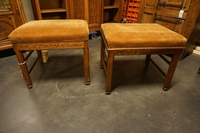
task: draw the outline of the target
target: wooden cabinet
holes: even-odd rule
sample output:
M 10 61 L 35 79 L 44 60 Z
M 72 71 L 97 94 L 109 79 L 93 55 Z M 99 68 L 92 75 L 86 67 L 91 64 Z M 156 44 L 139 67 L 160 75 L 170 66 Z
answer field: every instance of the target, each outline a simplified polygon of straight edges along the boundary
M 45 0 L 35 0 L 34 3 L 37 15 L 37 19 L 41 20 L 42 19 L 64 19 L 68 18 L 67 10 L 66 6 L 67 8 L 67 1 L 65 0 L 47 0 L 49 1 Z M 48 1 L 48 5 L 47 3 Z
M 140 0 L 140 6 L 139 11 L 138 22 L 145 23 L 158 23 L 180 34 L 184 36 L 188 39 L 190 37 L 192 29 L 194 28 L 196 19 L 200 8 L 200 1 L 198 0 Z M 193 46 L 188 43 L 186 47 L 186 49 L 183 54 L 183 58 L 187 55 L 192 53 L 194 46 Z M 184 11 L 184 12 L 181 17 L 180 11 Z
M 97 31 L 100 29 L 100 25 L 103 23 L 108 22 L 120 22 L 121 18 L 122 0 L 68 0 L 69 4 L 69 18 L 73 18 L 84 19 L 88 21 L 90 31 Z
M 3 0 L 1 1 L 0 2 L 0 50 L 3 50 L 12 48 L 12 45 L 8 39 L 8 35 L 17 27 L 21 25 L 26 22 L 25 16 L 23 11 L 22 4 L 20 0 Z
M 32 4 L 35 11 L 35 18 L 38 19 L 84 19 L 88 21 L 90 31 L 98 31 L 100 27 L 101 24 L 105 22 L 120 22 L 121 18 L 122 6 L 122 0 L 32 0 Z
M 100 25 L 102 21 L 102 0 L 32 0 L 32 4 L 35 11 L 35 18 L 40 20 L 43 19 L 83 19 L 88 21 L 90 31 L 94 31 L 99 30 Z
M 118 22 L 118 24 L 121 20 L 122 16 L 122 0 L 103 0 L 103 23 L 108 22 Z
M 0 50 L 8 49 L 12 48 L 12 44 L 10 43 L 8 39 L 8 35 L 16 28 L 16 26 L 14 18 L 11 12 L 4 12 L 4 14 L 1 14 L 0 12 L 0 21 L 1 19 L 0 24 Z

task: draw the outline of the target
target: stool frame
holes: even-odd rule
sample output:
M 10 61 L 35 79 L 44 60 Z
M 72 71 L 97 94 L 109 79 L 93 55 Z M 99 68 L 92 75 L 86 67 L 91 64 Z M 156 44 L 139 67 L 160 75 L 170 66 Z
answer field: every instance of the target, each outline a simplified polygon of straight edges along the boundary
M 46 50 L 46 49 L 50 50 L 63 49 L 70 49 L 74 48 L 79 49 L 83 49 L 84 57 L 84 64 L 85 80 L 85 84 L 88 85 L 90 84 L 90 80 L 89 55 L 88 41 L 83 41 L 69 42 L 64 41 L 60 42 L 45 42 L 27 43 L 13 43 L 13 48 L 16 54 L 17 60 L 18 58 L 18 63 L 22 72 L 25 82 L 28 88 L 32 88 L 32 83 L 31 79 L 30 74 L 37 61 L 40 60 L 42 63 L 42 59 L 41 50 Z M 37 52 L 38 57 L 30 68 L 28 68 L 26 62 L 34 50 L 38 51 Z M 23 54 L 24 51 L 30 51 L 30 55 L 29 53 L 27 57 L 26 58 Z
M 113 67 L 114 57 L 120 55 L 146 55 L 145 66 L 148 66 L 149 62 L 152 62 L 165 77 L 165 79 L 163 85 L 163 89 L 164 91 L 168 91 L 170 88 L 170 84 L 172 79 L 177 65 L 181 57 L 183 51 L 185 47 L 145 47 L 139 48 L 141 47 L 135 48 L 108 48 L 106 42 L 104 35 L 102 34 L 101 43 L 100 62 L 100 67 L 104 69 L 106 76 L 106 88 L 105 92 L 107 95 L 111 94 L 112 78 L 113 71 Z M 159 55 L 170 65 L 166 74 L 161 70 L 151 58 L 152 53 L 153 54 Z M 162 56 L 162 54 L 171 54 L 172 56 L 172 57 L 171 61 L 169 61 Z M 100 32 L 103 33 L 102 31 Z

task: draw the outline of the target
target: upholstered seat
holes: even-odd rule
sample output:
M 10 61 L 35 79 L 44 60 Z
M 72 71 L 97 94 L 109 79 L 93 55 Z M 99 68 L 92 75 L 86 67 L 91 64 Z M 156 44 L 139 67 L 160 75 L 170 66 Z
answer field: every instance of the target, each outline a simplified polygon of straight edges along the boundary
M 9 35 L 10 41 L 11 39 L 13 43 L 24 43 L 29 42 L 27 43 L 36 42 L 48 42 L 67 41 L 65 42 L 72 41 L 78 41 L 82 40 L 83 41 L 87 41 L 89 32 L 87 22 L 82 20 L 75 20 L 71 19 L 73 20 L 49 20 L 45 20 L 31 21 L 22 26 L 19 27 L 15 30 Z
M 102 28 L 102 32 L 105 38 L 106 42 L 107 48 L 111 49 L 112 48 L 127 48 L 150 47 L 159 47 L 157 48 L 164 47 L 174 47 L 172 46 L 179 47 L 185 47 L 185 39 L 180 35 L 160 25 L 156 24 L 150 24 L 146 23 L 142 24 L 137 23 L 135 24 L 124 24 L 114 23 L 111 23 L 107 24 L 103 24 L 101 28 Z
M 90 84 L 89 60 L 89 56 L 88 39 L 89 31 L 87 21 L 83 20 L 77 20 L 74 19 L 70 20 L 41 20 L 31 21 L 19 27 L 12 32 L 9 36 L 9 38 L 12 43 L 17 58 L 24 77 L 24 79 L 28 87 L 28 88 L 32 88 L 32 82 L 29 74 L 34 66 L 36 64 L 34 63 L 30 70 L 28 70 L 26 63 L 26 61 L 30 55 L 29 54 L 26 59 L 23 54 L 23 51 L 30 51 L 37 50 L 38 56 L 37 60 L 35 62 L 40 59 L 41 59 L 41 50 L 58 49 L 78 48 L 83 49 L 84 60 L 85 82 L 86 84 Z M 32 53 L 31 51 L 30 54 Z
M 167 74 L 161 71 L 164 76 L 166 76 L 163 87 L 164 90 L 168 90 L 177 64 L 186 45 L 186 38 L 185 38 L 179 34 L 172 31 L 158 24 L 148 23 L 127 24 L 117 23 L 109 23 L 101 25 L 101 33 L 102 37 L 101 46 L 101 60 L 100 65 L 104 68 L 106 75 L 106 94 L 111 94 L 112 73 L 114 58 L 114 56 L 121 55 L 146 55 L 146 64 L 147 66 L 150 60 L 158 69 L 158 67 L 155 63 L 151 58 L 151 54 L 157 54 L 164 58 L 161 54 L 171 54 L 172 58 L 171 62 L 164 59 L 170 65 Z

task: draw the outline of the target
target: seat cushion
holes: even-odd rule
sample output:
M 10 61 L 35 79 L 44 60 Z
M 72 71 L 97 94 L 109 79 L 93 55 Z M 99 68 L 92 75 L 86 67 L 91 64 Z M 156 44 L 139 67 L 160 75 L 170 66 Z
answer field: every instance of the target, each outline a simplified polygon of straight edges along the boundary
M 68 41 L 83 41 L 88 40 L 89 31 L 87 21 L 83 20 L 68 19 L 66 20 L 37 20 L 28 22 L 15 29 L 14 31 L 10 33 L 9 38 L 12 42 L 13 43 L 25 43 L 44 42 L 49 42 Z
M 186 38 L 179 34 L 170 30 L 169 29 L 158 24 L 152 23 L 137 23 L 133 24 L 126 23 L 128 24 L 120 23 L 106 23 L 101 25 L 101 32 L 102 36 L 104 36 L 106 43 L 107 48 L 129 48 L 148 47 L 154 47 L 152 48 L 159 47 L 185 47 L 186 45 Z

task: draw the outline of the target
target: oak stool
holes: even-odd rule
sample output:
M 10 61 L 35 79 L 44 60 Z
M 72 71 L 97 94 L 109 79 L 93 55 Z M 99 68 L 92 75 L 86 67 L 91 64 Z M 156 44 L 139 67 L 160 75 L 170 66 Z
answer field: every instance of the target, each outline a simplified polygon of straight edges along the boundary
M 86 84 L 90 84 L 90 80 L 89 59 L 89 54 L 88 41 L 89 31 L 87 21 L 83 20 L 73 19 L 69 20 L 37 20 L 28 22 L 22 25 L 13 31 L 9 36 L 9 38 L 13 46 L 14 51 L 15 51 L 19 66 L 20 66 L 24 79 L 28 88 L 32 88 L 32 82 L 30 77 L 30 73 L 38 60 L 42 60 L 41 54 L 41 50 L 58 49 L 83 49 L 84 61 L 85 83 Z M 27 60 L 33 52 L 35 50 L 36 50 L 38 55 L 37 59 L 36 59 L 31 68 L 28 68 L 26 62 Z M 25 57 L 23 53 L 25 52 L 23 51 L 29 51 L 27 56 Z
M 120 55 L 146 55 L 145 65 L 147 65 L 151 62 L 160 70 L 165 77 L 163 88 L 166 92 L 169 89 L 172 78 L 183 51 L 186 46 L 186 38 L 185 38 L 179 34 L 172 31 L 158 24 L 152 23 L 142 23 L 132 24 L 112 23 L 106 23 L 101 25 L 101 34 L 102 38 L 101 43 L 101 51 L 100 64 L 104 69 L 106 76 L 106 85 L 105 94 L 111 94 L 112 77 L 114 57 Z M 164 59 L 169 65 L 168 72 L 165 74 L 160 68 L 151 58 L 152 53 L 158 55 Z M 171 61 L 167 60 L 162 54 L 168 54 L 172 55 Z

